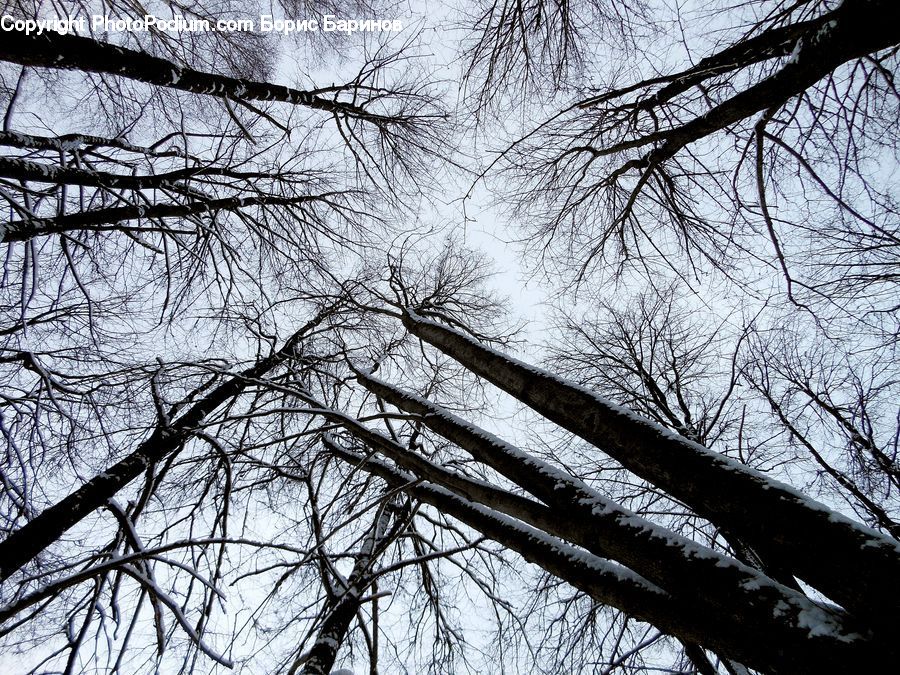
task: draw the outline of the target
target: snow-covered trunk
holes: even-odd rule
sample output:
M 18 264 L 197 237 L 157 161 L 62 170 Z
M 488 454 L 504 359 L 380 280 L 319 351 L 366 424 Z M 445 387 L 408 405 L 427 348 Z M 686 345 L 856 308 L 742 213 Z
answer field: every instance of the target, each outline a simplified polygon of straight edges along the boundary
M 847 639 L 857 631 L 859 624 L 810 600 L 803 594 L 779 584 L 758 570 L 659 526 L 606 498 L 575 477 L 530 455 L 471 423 L 466 422 L 428 400 L 401 390 L 371 376 L 360 373 L 358 379 L 368 390 L 402 410 L 419 416 L 424 424 L 443 437 L 466 450 L 478 461 L 490 466 L 551 507 L 560 519 L 566 518 L 574 542 L 594 552 L 620 562 L 674 596 L 695 604 L 713 618 L 736 631 L 743 630 L 748 638 L 782 651 L 795 651 L 809 640 L 805 617 L 814 615 L 827 624 L 834 640 Z
M 703 517 L 744 539 L 765 559 L 778 562 L 853 613 L 886 625 L 895 624 L 900 608 L 900 542 L 846 518 L 787 486 L 676 434 L 606 400 L 587 389 L 488 348 L 467 335 L 407 310 L 402 320 L 409 331 L 554 422 L 600 448 L 631 471 L 685 503 Z
M 334 311 L 330 309 L 320 313 L 296 332 L 281 349 L 238 374 L 229 378 L 195 403 L 177 419 L 165 424 L 161 422 L 147 438 L 131 453 L 93 478 L 14 532 L 0 543 L 0 581 L 6 579 L 56 541 L 69 529 L 106 504 L 122 489 L 149 468 L 179 449 L 201 427 L 204 420 L 221 405 L 242 392 L 247 387 L 294 355 L 298 346 L 306 334 L 324 321 Z
M 333 667 L 338 651 L 346 638 L 353 620 L 357 616 L 366 590 L 374 580 L 373 565 L 384 542 L 391 520 L 391 509 L 387 507 L 381 509 L 365 539 L 356 558 L 352 572 L 346 581 L 339 580 L 337 585 L 346 584 L 342 590 L 327 603 L 325 617 L 318 631 L 315 642 L 307 653 L 301 674 L 306 675 L 328 675 Z
M 585 593 L 598 602 L 617 608 L 634 618 L 653 624 L 661 630 L 682 640 L 698 644 L 762 672 L 798 674 L 856 672 L 892 661 L 896 656 L 893 650 L 874 645 L 862 635 L 835 640 L 827 623 L 817 623 L 818 617 L 810 615 L 803 618 L 808 636 L 789 650 L 755 639 L 746 626 L 730 626 L 712 617 L 696 605 L 681 601 L 631 571 L 583 551 L 543 532 L 464 498 L 440 486 L 424 481 L 417 481 L 414 476 L 331 443 L 329 450 L 342 460 L 375 474 L 419 500 L 462 522 Z

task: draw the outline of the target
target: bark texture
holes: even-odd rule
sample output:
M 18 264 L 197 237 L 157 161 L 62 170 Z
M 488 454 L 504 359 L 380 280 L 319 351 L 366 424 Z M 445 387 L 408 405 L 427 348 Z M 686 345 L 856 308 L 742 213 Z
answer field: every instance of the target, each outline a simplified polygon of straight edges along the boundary
M 25 66 L 59 69 L 70 69 L 119 76 L 153 85 L 167 87 L 193 93 L 236 100 L 275 101 L 317 109 L 336 115 L 346 116 L 379 123 L 390 123 L 397 118 L 373 113 L 359 105 L 321 96 L 313 91 L 301 90 L 270 83 L 237 78 L 200 71 L 142 52 L 79 36 L 50 33 L 27 35 L 22 31 L 4 32 L 4 38 L 0 43 L 0 59 Z
M 631 471 L 690 506 L 696 513 L 742 537 L 769 559 L 780 561 L 797 575 L 857 615 L 886 626 L 896 626 L 900 608 L 900 544 L 894 540 L 839 515 L 789 487 L 706 448 L 681 437 L 599 397 L 588 390 L 496 352 L 465 335 L 408 310 L 403 317 L 408 330 L 554 422 L 600 448 Z

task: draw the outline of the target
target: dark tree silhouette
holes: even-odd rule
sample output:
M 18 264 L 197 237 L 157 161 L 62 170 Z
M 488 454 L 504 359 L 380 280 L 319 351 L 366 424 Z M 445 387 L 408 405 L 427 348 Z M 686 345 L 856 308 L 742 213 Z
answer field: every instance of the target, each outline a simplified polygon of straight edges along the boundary
M 556 672 L 839 673 L 880 670 L 897 660 L 900 564 L 896 393 L 896 194 L 886 177 L 896 164 L 898 11 L 887 0 L 734 1 L 722 12 L 657 2 L 477 2 L 462 10 L 470 29 L 451 60 L 466 94 L 452 120 L 437 67 L 449 67 L 426 18 L 403 35 L 354 34 L 326 44 L 294 36 L 291 58 L 312 73 L 324 53 L 336 72 L 321 83 L 278 62 L 286 43 L 255 33 L 31 35 L 7 31 L 0 45 L 2 268 L 0 272 L 0 650 L 0 664 L 31 672 L 216 672 L 233 668 L 312 675 L 365 666 L 368 672 Z M 432 225 L 472 175 L 492 186 L 554 309 L 538 351 L 495 292 L 485 258 Z M 213 19 L 254 11 L 375 18 L 392 4 L 284 1 L 271 7 L 225 0 L 200 5 L 159 0 L 145 11 Z M 500 154 L 482 157 L 479 134 L 488 134 Z M 136 7 L 112 0 L 106 11 L 127 18 Z M 10 11 L 36 17 L 37 9 L 19 1 Z

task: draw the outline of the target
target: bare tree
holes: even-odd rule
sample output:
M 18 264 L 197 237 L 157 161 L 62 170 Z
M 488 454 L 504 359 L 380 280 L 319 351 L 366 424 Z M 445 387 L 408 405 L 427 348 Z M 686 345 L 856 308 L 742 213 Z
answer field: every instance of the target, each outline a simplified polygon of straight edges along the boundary
M 842 496 L 861 520 L 896 537 L 900 534 L 894 504 L 898 486 L 898 473 L 896 448 L 897 420 L 892 391 L 895 379 L 889 367 L 881 363 L 877 352 L 873 355 L 844 353 L 840 344 L 780 340 L 779 332 L 773 330 L 773 334 L 759 333 L 751 343 L 754 349 L 744 368 L 744 376 L 752 388 L 763 397 L 790 445 L 813 461 L 820 489 Z
M 482 131 L 491 132 L 491 111 L 519 118 L 568 96 L 560 112 L 519 133 L 485 174 L 513 177 L 510 210 L 523 216 L 522 239 L 541 244 L 563 315 L 548 337 L 548 357 L 541 368 L 509 356 L 518 337 L 477 253 L 411 228 L 418 198 L 447 199 L 442 177 L 453 141 L 434 77 L 418 65 L 416 38 L 366 39 L 332 85 L 276 80 L 265 37 L 235 34 L 89 36 L 10 33 L 0 47 L 0 95 L 5 103 L 0 184 L 7 215 L 0 229 L 6 254 L 0 284 L 0 431 L 5 447 L 0 467 L 0 639 L 28 670 L 189 671 L 243 667 L 288 673 L 327 673 L 344 664 L 376 672 L 629 671 L 820 673 L 880 669 L 897 658 L 898 575 L 895 373 L 885 356 L 892 347 L 894 199 L 870 164 L 893 150 L 895 10 L 883 1 L 732 3 L 711 29 L 657 21 L 652 3 L 488 3 L 475 12 L 467 75 Z M 706 273 L 747 303 L 739 329 L 708 321 L 670 279 L 699 282 Z M 685 67 L 652 55 L 617 72 L 596 67 L 613 54 L 635 56 L 649 36 L 674 42 Z M 205 7 L 155 2 L 150 9 L 215 19 L 244 6 L 224 1 Z M 617 288 L 594 269 L 601 258 L 616 263 Z M 355 2 L 308 6 L 364 13 L 375 10 Z M 512 410 L 526 418 L 527 431 L 497 421 Z M 581 281 L 578 307 L 568 304 L 572 276 Z M 305 3 L 285 2 L 273 11 L 308 11 Z M 113 1 L 110 13 L 127 17 L 134 7 Z M 798 309 L 803 320 L 773 329 Z M 773 292 L 761 268 L 784 286 Z
M 705 455 L 700 445 L 660 433 L 642 440 L 653 426 L 558 378 L 479 346 L 475 341 L 408 310 L 404 312 L 404 323 L 413 333 L 447 352 L 467 367 L 607 452 L 640 476 L 684 502 L 716 524 L 731 531 L 844 605 L 850 613 L 889 626 L 893 609 L 874 610 L 874 594 L 882 592 L 889 579 L 883 578 L 864 603 L 857 603 L 866 594 L 853 579 L 846 581 L 854 590 L 847 590 L 844 579 L 861 566 L 870 571 L 897 563 L 895 546 L 888 537 L 868 547 L 860 540 L 878 535 L 839 519 L 827 509 L 720 456 Z M 717 616 L 714 605 L 728 597 L 729 608 L 716 620 L 726 622 L 729 617 L 748 616 L 741 605 L 739 588 L 753 588 L 751 606 L 763 602 L 755 581 L 724 582 L 731 590 L 717 589 L 713 569 L 700 572 L 699 560 L 709 559 L 716 571 L 723 568 L 712 551 L 687 555 L 688 568 L 697 563 L 698 587 L 687 581 L 694 572 L 679 572 L 681 549 L 690 550 L 691 543 L 674 544 L 676 534 L 656 532 L 653 525 L 607 501 L 578 480 L 522 452 L 422 398 L 360 373 L 357 377 L 366 388 L 419 418 L 427 427 L 466 450 L 478 462 L 485 463 L 552 508 L 565 511 L 567 524 L 541 525 L 600 556 L 618 560 L 670 593 L 687 592 L 694 602 L 703 603 L 704 585 L 710 594 L 709 616 Z M 748 665 L 778 670 L 781 666 L 753 661 L 758 658 L 723 645 L 713 635 L 700 636 L 674 631 L 675 635 L 707 646 Z M 881 562 L 838 563 L 839 556 L 870 556 L 868 549 L 880 549 Z M 768 579 L 784 592 L 795 592 L 735 560 L 727 566 Z M 831 582 L 820 561 L 825 550 L 836 567 Z M 784 512 L 752 523 L 771 507 Z M 647 544 L 661 546 L 656 552 L 639 549 L 645 535 Z M 811 657 L 803 657 L 791 668 L 807 668 Z M 795 602 L 782 597 L 771 602 L 788 606 Z M 744 511 L 743 517 L 728 517 L 732 508 Z M 610 601 L 595 591 L 593 597 L 604 602 Z M 752 517 L 743 510 L 752 503 Z M 772 636 L 760 640 L 772 645 Z
M 524 127 L 498 154 L 481 176 L 495 178 L 501 201 L 527 229 L 523 237 L 535 262 L 583 281 L 608 271 L 643 268 L 687 279 L 713 270 L 758 292 L 759 265 L 765 265 L 782 278 L 782 290 L 789 301 L 824 318 L 865 317 L 875 330 L 888 331 L 894 304 L 890 268 L 896 264 L 896 194 L 879 175 L 878 163 L 893 163 L 896 149 L 888 132 L 898 118 L 894 75 L 898 35 L 893 28 L 897 14 L 892 3 L 847 2 L 730 3 L 728 12 L 676 9 L 671 18 L 678 29 L 646 36 L 639 13 L 624 43 L 645 51 L 640 58 L 621 51 L 598 50 L 596 66 L 585 75 L 564 79 L 566 103 L 538 124 Z M 480 54 L 491 54 L 498 69 L 517 42 L 512 34 L 493 33 Z M 562 20 L 557 24 L 574 39 L 574 32 Z
M 0 57 L 4 114 L 0 186 L 8 216 L 3 223 L 2 352 L 3 516 L 3 634 L 22 647 L 37 633 L 54 643 L 39 658 L 73 673 L 86 660 L 106 661 L 112 670 L 130 669 L 147 644 L 141 620 L 150 611 L 157 659 L 181 659 L 181 671 L 194 670 L 199 654 L 227 667 L 229 646 L 217 644 L 223 621 L 216 612 L 233 550 L 257 550 L 261 555 L 306 557 L 302 570 L 319 554 L 261 536 L 234 534 L 236 523 L 256 512 L 260 491 L 292 491 L 305 474 L 279 471 L 280 453 L 311 434 L 295 427 L 304 407 L 284 391 L 284 380 L 322 377 L 336 353 L 348 353 L 341 326 L 367 327 L 349 300 L 350 274 L 336 280 L 333 270 L 351 267 L 386 230 L 382 212 L 427 187 L 430 168 L 445 153 L 439 126 L 446 120 L 429 77 L 416 66 L 414 39 L 370 42 L 345 83 L 302 89 L 270 82 L 275 53 L 258 34 L 211 32 L 176 41 L 165 35 L 83 36 L 13 33 Z M 156 3 L 144 9 L 212 19 L 255 5 Z M 106 8 L 114 18 L 133 15 L 134 6 L 114 2 Z M 344 9 L 372 13 L 371 7 L 348 3 Z M 22 5 L 18 11 L 35 17 L 39 8 Z M 72 2 L 68 12 L 91 8 Z

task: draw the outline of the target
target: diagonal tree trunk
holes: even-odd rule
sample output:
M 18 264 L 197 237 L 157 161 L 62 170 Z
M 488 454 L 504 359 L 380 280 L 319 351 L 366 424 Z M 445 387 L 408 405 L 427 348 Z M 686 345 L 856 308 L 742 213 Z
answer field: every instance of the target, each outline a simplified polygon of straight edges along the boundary
M 681 125 L 617 143 L 597 151 L 597 155 L 607 155 L 652 144 L 658 145 L 639 159 L 629 162 L 628 168 L 643 168 L 655 166 L 672 157 L 687 145 L 762 111 L 778 108 L 836 70 L 842 64 L 894 46 L 900 41 L 900 10 L 895 0 L 843 0 L 838 8 L 828 14 L 825 22 L 810 21 L 801 35 L 793 35 L 795 56 L 771 76 L 743 90 L 699 116 Z M 679 86 L 677 82 L 673 93 L 678 93 Z
M 745 539 L 767 559 L 781 561 L 796 574 L 855 614 L 889 624 L 896 622 L 900 606 L 900 543 L 844 517 L 783 484 L 768 478 L 743 465 L 677 435 L 599 397 L 592 392 L 488 348 L 464 334 L 407 310 L 402 320 L 409 331 L 548 418 L 603 450 L 626 468 L 685 503 L 703 517 Z
M 598 602 L 618 608 L 637 619 L 649 622 L 665 632 L 686 641 L 699 644 L 763 672 L 799 674 L 854 672 L 891 661 L 893 651 L 882 645 L 874 645 L 859 635 L 847 641 L 828 639 L 809 630 L 808 639 L 798 642 L 795 649 L 785 651 L 751 638 L 743 625 L 735 628 L 724 625 L 689 603 L 682 603 L 657 587 L 628 570 L 587 553 L 543 532 L 483 506 L 470 502 L 451 491 L 432 483 L 417 480 L 415 476 L 341 447 L 332 440 L 326 439 L 326 446 L 332 454 L 357 467 L 375 474 L 419 500 L 462 522 L 587 594 Z
M 609 500 L 569 474 L 528 454 L 427 400 L 360 373 L 357 379 L 370 391 L 404 411 L 417 415 L 426 426 L 467 451 L 478 461 L 486 464 L 541 500 L 557 513 L 565 513 L 571 527 L 579 531 L 576 542 L 591 550 L 599 547 L 609 557 L 625 565 L 672 595 L 688 602 L 693 601 L 722 623 L 738 622 L 754 638 L 777 649 L 792 650 L 809 638 L 807 630 L 795 630 L 806 613 L 821 614 L 822 620 L 831 624 L 836 634 L 850 635 L 856 629 L 848 626 L 840 627 L 844 618 L 811 601 L 801 593 L 777 583 L 758 570 L 663 528 Z
M 194 93 L 235 100 L 275 101 L 304 106 L 338 115 L 364 120 L 369 122 L 389 124 L 399 120 L 395 117 L 373 113 L 359 105 L 323 97 L 312 91 L 301 90 L 270 83 L 237 78 L 200 71 L 145 53 L 84 37 L 46 32 L 40 35 L 26 35 L 24 31 L 3 32 L 4 39 L 0 43 L 0 60 L 27 66 L 57 69 L 70 69 L 118 76 L 150 84 Z
M 5 580 L 56 541 L 68 530 L 90 514 L 102 507 L 119 491 L 149 467 L 175 452 L 192 437 L 207 417 L 219 407 L 242 392 L 257 380 L 295 355 L 297 349 L 307 334 L 337 311 L 337 306 L 333 305 L 323 310 L 293 334 L 279 350 L 236 375 L 230 377 L 194 404 L 177 419 L 166 425 L 161 424 L 131 453 L 22 526 L 0 543 L 0 581 Z

